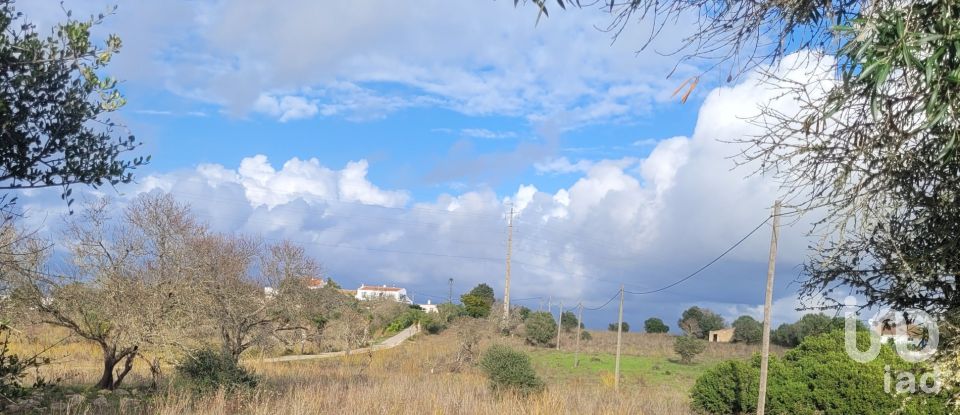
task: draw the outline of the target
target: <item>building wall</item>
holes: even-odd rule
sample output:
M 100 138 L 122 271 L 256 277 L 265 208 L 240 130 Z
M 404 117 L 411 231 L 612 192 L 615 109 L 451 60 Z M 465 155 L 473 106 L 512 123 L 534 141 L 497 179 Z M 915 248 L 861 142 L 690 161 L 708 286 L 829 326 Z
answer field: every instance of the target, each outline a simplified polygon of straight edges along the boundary
M 728 343 L 732 341 L 734 333 L 734 329 L 729 328 L 727 329 L 715 330 L 709 332 L 707 340 L 711 342 Z

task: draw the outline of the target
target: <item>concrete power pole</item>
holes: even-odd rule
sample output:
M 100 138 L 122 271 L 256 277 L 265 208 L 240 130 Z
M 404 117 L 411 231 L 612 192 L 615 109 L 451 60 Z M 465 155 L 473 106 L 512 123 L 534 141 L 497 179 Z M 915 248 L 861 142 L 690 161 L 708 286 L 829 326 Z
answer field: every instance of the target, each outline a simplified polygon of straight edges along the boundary
M 557 333 L 556 349 L 560 351 L 560 344 L 561 334 L 562 324 L 563 308 L 563 304 L 561 300 L 559 308 L 558 326 Z
M 448 302 L 452 304 L 453 286 L 453 278 L 449 278 L 449 289 Z
M 508 222 L 508 238 L 507 243 L 506 266 L 505 280 L 504 305 L 504 321 L 509 320 L 510 308 L 510 286 L 512 239 L 513 223 L 514 209 L 512 204 L 511 204 Z
M 619 390 L 620 368 L 621 352 L 623 317 L 624 289 L 623 285 L 620 286 L 620 300 L 618 317 L 617 336 L 616 361 L 615 366 L 615 378 L 614 382 L 616 390 Z
M 779 224 L 781 203 L 778 199 L 773 206 L 773 227 L 769 254 L 765 298 L 762 341 L 761 362 L 759 386 L 759 393 L 757 407 L 757 415 L 765 415 L 765 400 L 767 383 L 771 319 L 771 309 L 775 268 L 779 230 Z
M 579 366 L 579 347 L 582 334 L 582 315 L 583 307 L 582 302 L 578 304 L 577 332 L 575 351 L 574 368 Z

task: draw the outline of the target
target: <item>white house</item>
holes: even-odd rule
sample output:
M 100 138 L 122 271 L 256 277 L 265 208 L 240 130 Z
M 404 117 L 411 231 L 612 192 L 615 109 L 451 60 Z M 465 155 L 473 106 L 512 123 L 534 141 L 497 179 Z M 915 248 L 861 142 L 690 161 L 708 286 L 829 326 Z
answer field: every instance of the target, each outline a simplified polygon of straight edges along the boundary
M 418 306 L 428 313 L 438 313 L 438 309 L 436 304 L 432 304 L 431 300 L 428 299 L 427 303 L 425 304 L 418 304 Z
M 362 285 L 357 290 L 355 297 L 359 300 L 367 300 L 383 298 L 388 298 L 401 303 L 411 304 L 412 302 L 407 295 L 406 288 L 390 287 L 385 285 L 377 286 Z

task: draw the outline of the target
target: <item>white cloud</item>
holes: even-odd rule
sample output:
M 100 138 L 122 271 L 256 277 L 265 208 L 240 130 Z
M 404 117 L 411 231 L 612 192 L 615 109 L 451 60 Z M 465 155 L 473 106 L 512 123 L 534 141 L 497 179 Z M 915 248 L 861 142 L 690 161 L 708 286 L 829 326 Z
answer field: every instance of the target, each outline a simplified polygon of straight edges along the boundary
M 310 101 L 306 98 L 301 96 L 287 95 L 278 98 L 265 94 L 261 94 L 254 104 L 253 109 L 258 112 L 275 117 L 281 122 L 300 119 L 310 118 L 317 114 L 319 110 L 316 103 Z
M 292 158 L 276 168 L 262 155 L 244 158 L 236 170 L 212 163 L 189 170 L 143 177 L 136 191 L 167 190 L 193 204 L 196 211 L 216 229 L 248 232 L 270 238 L 287 238 L 305 244 L 337 279 L 407 283 L 419 290 L 441 292 L 447 278 L 456 278 L 458 293 L 482 281 L 498 287 L 505 254 L 506 203 L 512 201 L 518 210 L 513 246 L 513 287 L 518 296 L 552 295 L 571 304 L 581 298 L 591 306 L 609 297 L 620 281 L 637 290 L 655 289 L 689 273 L 723 251 L 766 218 L 779 189 L 776 183 L 765 177 L 748 176 L 750 168 L 731 170 L 737 147 L 719 142 L 757 132 L 743 117 L 756 111 L 756 105 L 773 97 L 774 92 L 752 77 L 738 85 L 711 91 L 703 105 L 693 135 L 660 140 L 646 158 L 551 162 L 578 174 L 572 183 L 547 193 L 533 183 L 519 184 L 514 194 L 501 196 L 484 187 L 442 195 L 434 200 L 413 202 L 408 191 L 383 189 L 367 179 L 368 161 L 359 159 L 339 169 L 324 166 L 317 160 Z M 628 314 L 674 316 L 692 302 L 722 307 L 725 314 L 752 313 L 762 297 L 770 230 L 766 227 L 697 278 L 653 296 L 630 298 Z M 790 318 L 790 282 L 807 244 L 802 226 L 785 226 L 781 234 L 777 294 L 781 318 Z M 529 161 L 542 149 L 518 149 L 516 159 Z M 772 103 L 787 111 L 793 103 L 787 98 Z M 599 312 L 592 319 L 609 319 Z
M 557 157 L 541 162 L 534 163 L 534 167 L 539 174 L 567 174 L 587 171 L 593 164 L 593 162 L 588 160 L 580 160 L 575 163 L 571 163 L 567 157 Z
M 631 24 L 616 43 L 610 45 L 610 33 L 595 29 L 606 25 L 612 16 L 595 8 L 574 9 L 557 13 L 535 25 L 537 10 L 529 5 L 515 8 L 512 1 L 449 2 L 442 0 L 428 0 L 414 8 L 402 3 L 367 0 L 338 3 L 292 0 L 281 7 L 255 0 L 217 1 L 212 0 L 160 5 L 148 2 L 125 3 L 107 21 L 103 30 L 122 34 L 125 47 L 112 66 L 119 78 L 165 88 L 180 95 L 225 107 L 230 113 L 265 112 L 286 121 L 324 114 L 354 117 L 363 114 L 362 108 L 394 110 L 415 105 L 438 106 L 473 115 L 510 115 L 539 120 L 555 117 L 571 125 L 647 114 L 677 83 L 663 78 L 675 65 L 677 58 L 659 53 L 679 46 L 688 27 L 684 18 L 662 32 L 660 39 L 639 54 L 635 53 L 650 31 L 646 23 Z M 25 2 L 17 7 L 50 22 L 61 12 L 58 3 Z M 102 11 L 110 2 L 103 0 L 71 0 L 65 5 L 79 15 Z M 694 70 L 683 64 L 675 75 L 678 80 Z M 362 91 L 383 85 L 394 93 Z M 342 92 L 343 85 L 353 85 L 358 91 Z M 289 94 L 309 90 L 314 95 Z
M 480 128 L 467 128 L 460 131 L 461 135 L 467 137 L 489 139 L 494 139 L 515 138 L 517 133 L 510 131 L 496 131 Z

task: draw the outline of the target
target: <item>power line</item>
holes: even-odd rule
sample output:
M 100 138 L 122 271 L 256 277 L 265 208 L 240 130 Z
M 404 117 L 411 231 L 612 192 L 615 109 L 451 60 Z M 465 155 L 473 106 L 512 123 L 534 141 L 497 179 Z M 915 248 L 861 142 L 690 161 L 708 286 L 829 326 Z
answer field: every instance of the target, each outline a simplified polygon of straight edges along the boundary
M 619 289 L 607 302 L 602 305 L 601 306 L 592 308 L 588 307 L 584 307 L 584 310 L 587 310 L 594 311 L 602 309 L 608 305 L 615 299 L 620 295 Z
M 627 293 L 637 295 L 645 295 L 663 291 L 682 283 L 697 275 L 721 259 L 730 252 L 740 245 L 756 232 L 762 228 L 770 219 L 770 215 L 757 226 L 742 238 L 715 258 L 710 261 L 692 273 L 672 283 L 660 288 L 652 290 L 639 292 L 625 291 Z

